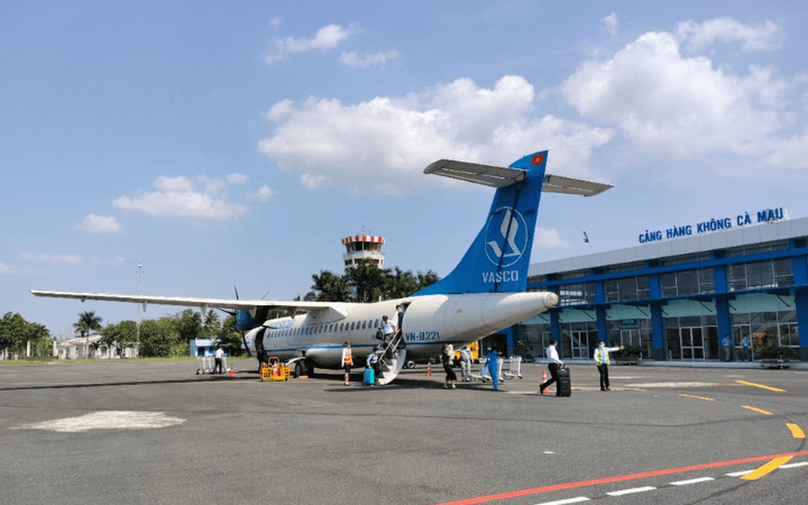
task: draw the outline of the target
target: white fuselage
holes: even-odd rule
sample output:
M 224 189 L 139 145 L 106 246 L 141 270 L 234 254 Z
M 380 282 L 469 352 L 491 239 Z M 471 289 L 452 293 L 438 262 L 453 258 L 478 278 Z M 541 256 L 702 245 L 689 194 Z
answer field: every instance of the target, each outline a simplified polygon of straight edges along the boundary
M 369 304 L 334 303 L 335 310 L 329 315 L 311 313 L 267 321 L 259 328 L 252 330 L 247 336 L 248 347 L 255 351 L 256 338 L 262 338 L 263 348 L 268 355 L 284 360 L 304 357 L 318 367 L 335 369 L 340 367 L 344 342 L 350 341 L 355 358 L 363 360 L 379 343 L 375 335 L 384 315 L 393 320 L 397 304 L 404 307 L 401 328 L 404 335 L 408 359 L 422 359 L 438 355 L 442 344 L 450 343 L 457 347 L 478 340 L 554 307 L 558 302 L 557 294 L 544 292 L 527 292 L 523 293 L 491 293 L 418 296 Z

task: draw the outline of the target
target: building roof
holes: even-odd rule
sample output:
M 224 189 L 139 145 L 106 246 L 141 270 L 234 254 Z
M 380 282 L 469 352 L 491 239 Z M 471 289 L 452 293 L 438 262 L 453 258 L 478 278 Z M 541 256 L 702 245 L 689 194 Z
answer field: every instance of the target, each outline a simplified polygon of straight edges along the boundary
M 660 240 L 633 247 L 557 260 L 531 264 L 529 270 L 529 277 L 629 263 L 716 250 L 747 246 L 808 236 L 808 218 L 798 218 L 733 228 L 728 230 L 701 234 L 682 238 Z

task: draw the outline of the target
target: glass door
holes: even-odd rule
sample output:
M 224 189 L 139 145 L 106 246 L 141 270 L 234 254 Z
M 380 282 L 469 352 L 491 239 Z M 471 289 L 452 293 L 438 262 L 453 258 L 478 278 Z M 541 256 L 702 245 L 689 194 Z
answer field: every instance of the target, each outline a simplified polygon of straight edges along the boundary
M 688 360 L 701 360 L 705 359 L 703 331 L 702 327 L 682 327 L 680 330 L 681 354 L 681 359 Z
M 588 359 L 590 356 L 589 331 L 571 331 L 572 355 L 573 358 L 583 358 Z

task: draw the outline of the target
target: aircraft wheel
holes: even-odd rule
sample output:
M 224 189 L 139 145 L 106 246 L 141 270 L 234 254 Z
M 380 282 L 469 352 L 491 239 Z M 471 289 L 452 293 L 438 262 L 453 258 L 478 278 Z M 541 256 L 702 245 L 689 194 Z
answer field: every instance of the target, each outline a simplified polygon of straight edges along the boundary
M 298 361 L 295 363 L 293 377 L 297 378 L 304 374 L 303 373 L 303 367 L 302 362 Z

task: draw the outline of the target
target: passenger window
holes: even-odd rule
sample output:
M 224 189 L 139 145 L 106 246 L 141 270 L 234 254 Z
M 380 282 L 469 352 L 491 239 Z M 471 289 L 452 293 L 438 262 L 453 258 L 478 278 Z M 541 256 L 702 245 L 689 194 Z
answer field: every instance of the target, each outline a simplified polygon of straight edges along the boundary
M 362 324 L 362 328 L 363 330 L 367 328 L 366 327 L 367 321 L 363 321 Z

